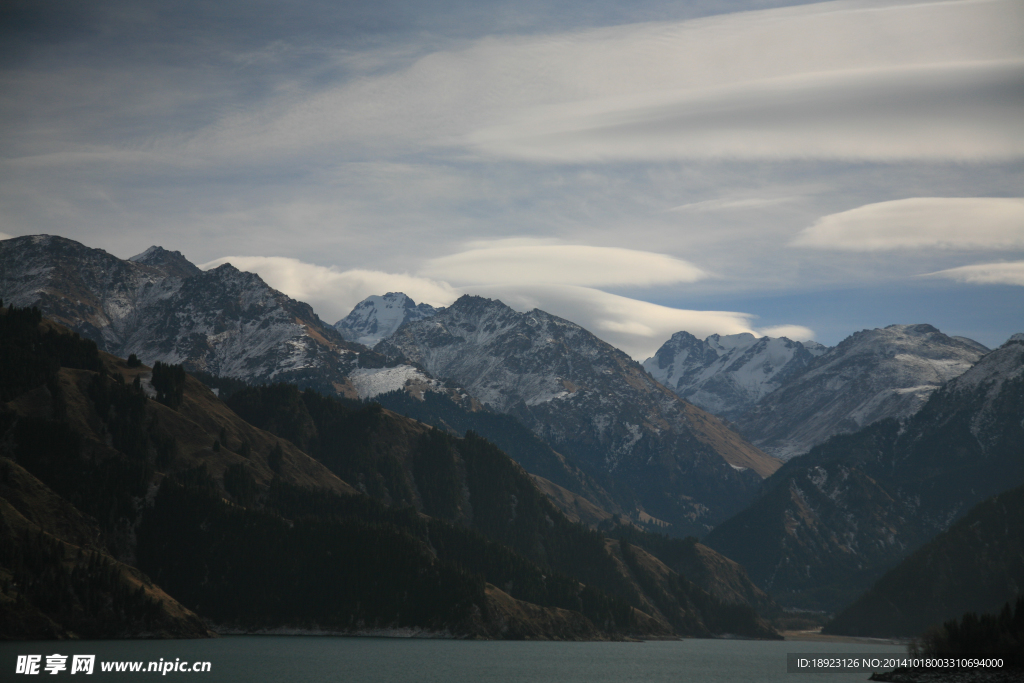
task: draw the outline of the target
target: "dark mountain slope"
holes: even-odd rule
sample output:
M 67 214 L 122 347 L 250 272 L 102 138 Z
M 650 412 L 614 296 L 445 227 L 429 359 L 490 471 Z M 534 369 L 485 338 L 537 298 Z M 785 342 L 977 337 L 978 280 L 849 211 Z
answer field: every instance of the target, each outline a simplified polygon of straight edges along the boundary
M 607 551 L 603 535 L 571 522 L 549 502 L 527 473 L 496 447 L 470 431 L 462 440 L 376 407 L 347 407 L 335 400 L 283 385 L 244 390 L 231 396 L 228 403 L 247 419 L 272 429 L 282 415 L 289 415 L 287 423 L 305 425 L 294 437 L 322 461 L 335 469 L 382 501 L 411 503 L 416 509 L 435 518 L 456 523 L 456 528 L 430 526 L 431 542 L 441 557 L 474 542 L 465 528 L 502 545 L 541 568 L 546 576 L 570 576 L 646 612 L 644 596 L 624 575 Z M 676 578 L 700 598 L 701 610 L 689 607 L 690 621 L 677 619 L 664 622 L 664 631 L 706 636 L 720 627 L 718 614 L 732 608 L 681 577 Z M 512 596 L 532 601 L 539 601 L 528 575 L 516 575 L 516 560 L 483 564 L 459 551 L 457 564 L 480 572 Z M 735 632 L 764 636 L 754 612 L 729 622 Z
M 492 442 L 529 472 L 545 478 L 613 512 L 622 512 L 609 493 L 581 469 L 549 446 L 514 417 L 484 409 L 470 410 L 455 402 L 448 394 L 440 392 L 424 392 L 419 400 L 405 391 L 395 391 L 375 396 L 374 401 L 395 412 L 460 436 L 472 431 Z
M 887 573 L 866 593 L 827 624 L 824 630 L 828 633 L 880 637 L 918 637 L 928 628 L 968 612 L 980 613 L 997 612 L 1004 603 L 1013 602 L 1024 590 L 1024 487 L 1017 487 L 986 500 L 972 508 L 965 516 Z

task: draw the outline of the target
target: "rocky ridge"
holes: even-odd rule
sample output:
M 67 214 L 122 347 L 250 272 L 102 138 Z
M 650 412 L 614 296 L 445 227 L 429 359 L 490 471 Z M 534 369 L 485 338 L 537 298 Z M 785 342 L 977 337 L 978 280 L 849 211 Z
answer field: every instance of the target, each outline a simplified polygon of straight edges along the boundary
M 806 369 L 812 360 L 826 352 L 829 348 L 815 342 L 799 342 L 784 338 L 757 337 L 748 333 L 729 335 L 712 334 L 702 341 L 684 330 L 674 334 L 643 366 L 653 377 L 684 399 L 714 414 L 732 421 L 752 408 L 755 403 Z
M 14 238 L 0 242 L 0 297 L 17 306 L 38 306 L 45 315 L 98 344 L 101 349 L 124 358 L 133 353 L 148 364 L 160 361 L 253 383 L 287 381 L 329 392 L 356 397 L 357 391 L 345 377 L 358 365 L 360 347 L 344 340 L 338 332 L 321 321 L 307 304 L 296 301 L 268 286 L 256 274 L 239 271 L 228 263 L 204 273 L 179 253 L 153 247 L 127 261 L 61 237 L 40 235 Z

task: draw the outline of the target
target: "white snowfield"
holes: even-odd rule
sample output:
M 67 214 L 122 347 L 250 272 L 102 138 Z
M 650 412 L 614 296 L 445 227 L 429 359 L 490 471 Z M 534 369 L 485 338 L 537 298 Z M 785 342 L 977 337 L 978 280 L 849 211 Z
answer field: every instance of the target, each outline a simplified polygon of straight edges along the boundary
M 352 371 L 349 375 L 349 379 L 355 387 L 360 399 L 368 399 L 384 393 L 405 388 L 409 384 L 422 384 L 440 389 L 440 383 L 430 378 L 415 367 L 407 365 L 400 365 L 392 368 L 359 368 Z

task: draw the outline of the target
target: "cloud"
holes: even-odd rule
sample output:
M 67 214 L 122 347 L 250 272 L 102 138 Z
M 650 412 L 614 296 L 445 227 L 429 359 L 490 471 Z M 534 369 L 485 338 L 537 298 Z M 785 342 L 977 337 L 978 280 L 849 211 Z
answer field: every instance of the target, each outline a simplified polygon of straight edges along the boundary
M 458 253 L 430 260 L 420 270 L 421 274 L 460 284 L 515 283 L 538 283 L 589 286 L 646 286 L 695 281 L 707 277 L 707 273 L 687 262 L 667 255 L 622 248 L 540 243 L 520 240 L 500 240 Z
M 1024 261 L 977 264 L 953 268 L 926 274 L 921 277 L 940 277 L 971 284 L 1000 284 L 1024 286 Z
M 1024 124 L 1018 114 L 1024 104 L 1024 61 L 919 66 L 796 75 L 728 86 L 544 108 L 522 113 L 517 121 L 472 132 L 466 141 L 484 153 L 536 161 L 573 162 L 668 160 L 680 158 L 916 160 L 1003 160 L 1024 157 Z
M 416 301 L 436 306 L 449 305 L 460 293 L 446 283 L 406 274 L 398 274 L 369 270 L 351 270 L 341 271 L 300 261 L 295 258 L 250 256 L 227 256 L 199 265 L 204 271 L 229 262 L 240 270 L 258 273 L 267 284 L 293 298 L 310 304 L 325 321 L 332 324 L 347 315 L 355 305 L 368 296 L 393 291 L 405 292 Z
M 7 239 L 11 239 L 15 236 L 2 232 L 0 232 L 0 241 L 7 240 Z
M 886 6 L 873 2 L 833 2 L 723 15 L 682 22 L 654 22 L 536 36 L 490 37 L 412 58 L 401 66 L 323 85 L 318 81 L 281 88 L 252 106 L 226 108 L 217 120 L 184 139 L 179 134 L 146 146 L 183 165 L 202 160 L 231 164 L 258 159 L 327 163 L 340 153 L 352 158 L 379 158 L 411 151 L 462 154 L 467 148 L 478 156 L 575 163 L 693 158 L 1006 160 L 1024 157 L 1024 11 L 1017 0 L 978 0 L 971 2 L 935 2 Z
M 1024 198 L 935 198 L 923 197 L 875 203 L 821 218 L 800 233 L 792 242 L 792 246 L 847 251 L 881 251 L 899 249 L 998 249 L 1024 246 Z
M 742 210 L 760 209 L 771 206 L 775 206 L 795 201 L 796 197 L 777 197 L 773 198 L 716 199 L 689 203 L 671 208 L 666 212 L 693 213 L 706 213 Z

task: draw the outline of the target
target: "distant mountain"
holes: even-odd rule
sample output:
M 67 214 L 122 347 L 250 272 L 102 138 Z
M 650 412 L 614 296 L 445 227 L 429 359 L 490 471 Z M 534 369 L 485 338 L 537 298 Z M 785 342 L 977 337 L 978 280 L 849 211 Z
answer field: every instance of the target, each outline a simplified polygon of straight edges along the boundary
M 983 357 L 971 369 L 934 391 L 921 409 L 905 420 L 886 419 L 851 434 L 839 435 L 788 462 L 766 482 L 766 492 L 746 510 L 717 527 L 704 539 L 707 545 L 745 566 L 753 580 L 783 604 L 833 610 L 850 603 L 886 570 L 947 527 L 980 500 L 1024 483 L 1024 335 L 1015 335 L 1007 343 Z
M 735 420 L 736 428 L 753 443 L 766 452 L 785 460 L 805 452 L 833 435 L 851 432 L 885 418 L 905 418 L 915 413 L 936 389 L 964 372 L 986 353 L 986 348 L 974 341 L 949 337 L 930 325 L 892 325 L 882 329 L 865 330 L 854 334 L 813 360 L 804 372 L 792 375 L 783 385 L 763 398 L 749 411 Z
M 382 296 L 375 295 L 368 297 L 355 306 L 347 316 L 334 324 L 334 328 L 347 340 L 372 347 L 383 338 L 391 336 L 403 323 L 419 320 L 433 316 L 436 312 L 436 308 L 424 303 L 416 304 L 411 298 L 402 293 L 390 292 Z
M 634 360 L 575 324 L 539 310 L 519 314 L 499 301 L 465 296 L 431 318 L 405 324 L 391 338 L 381 341 L 374 350 L 388 357 L 401 357 L 422 367 L 439 379 L 450 381 L 496 411 L 514 415 L 558 451 L 571 457 L 617 499 L 672 524 L 676 533 L 700 533 L 742 508 L 752 498 L 762 479 L 778 467 L 778 462 L 749 445 L 714 417 L 685 402 L 650 377 Z
M 643 366 L 654 378 L 691 403 L 725 419 L 734 420 L 752 408 L 756 402 L 781 386 L 789 379 L 805 370 L 813 359 L 825 353 L 829 348 L 815 342 L 797 342 L 784 338 L 757 337 L 748 333 L 724 336 L 713 334 L 702 341 L 684 330 L 674 334 Z
M 123 357 L 134 354 L 147 363 L 160 361 L 250 382 L 288 381 L 331 393 L 356 396 L 358 392 L 345 378 L 358 364 L 360 347 L 345 341 L 338 332 L 321 321 L 309 306 L 268 287 L 256 274 L 239 271 L 228 263 L 204 273 L 179 254 L 154 246 L 128 261 L 64 238 L 44 235 L 20 237 L 0 242 L 0 298 L 19 306 L 37 306 L 47 316 L 94 341 L 105 351 Z
M 887 573 L 867 592 L 825 626 L 825 632 L 857 636 L 892 637 L 918 637 L 929 627 L 957 617 L 965 612 L 983 613 L 998 612 L 1001 606 L 1018 598 L 1024 588 L 1024 487 L 1018 487 L 980 502 L 961 519 Z

